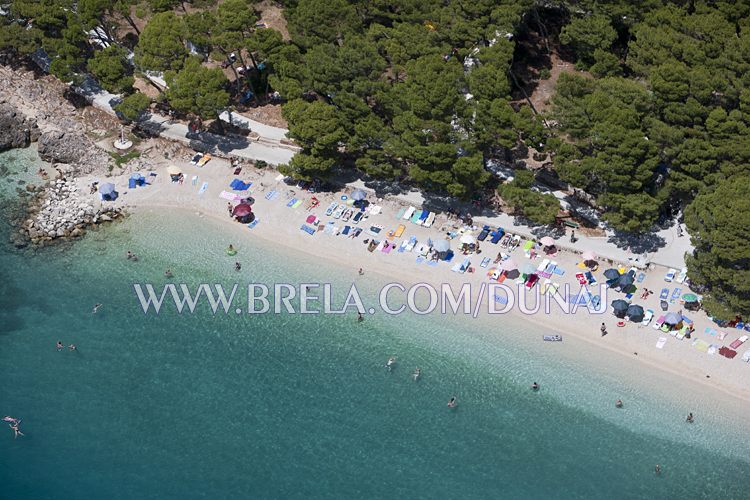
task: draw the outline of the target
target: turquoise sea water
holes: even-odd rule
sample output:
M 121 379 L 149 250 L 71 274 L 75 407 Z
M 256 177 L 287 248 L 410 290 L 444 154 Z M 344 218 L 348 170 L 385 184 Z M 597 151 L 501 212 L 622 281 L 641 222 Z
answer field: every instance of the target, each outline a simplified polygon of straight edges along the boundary
M 204 308 L 191 315 L 179 315 L 171 308 L 156 316 L 141 313 L 132 283 L 164 283 L 163 270 L 172 268 L 175 282 L 202 283 L 325 281 L 344 289 L 352 283 L 351 270 L 248 239 L 235 241 L 244 270 L 237 274 L 224 250 L 229 237 L 211 221 L 187 212 L 150 213 L 91 233 L 78 243 L 33 251 L 14 251 L 7 246 L 7 226 L 0 236 L 0 413 L 22 418 L 25 437 L 14 440 L 9 429 L 0 428 L 0 498 L 439 498 L 747 498 L 745 475 L 750 469 L 749 439 L 718 418 L 690 427 L 669 416 L 683 410 L 603 372 L 596 375 L 531 345 L 501 340 L 510 329 L 535 327 L 509 320 L 489 326 L 461 318 L 374 315 L 359 325 L 352 316 L 213 315 Z M 33 157 L 5 153 L 0 159 L 16 168 L 33 163 Z M 15 195 L 6 181 L 1 186 L 4 216 Z M 361 281 L 364 296 L 373 297 L 378 285 L 375 278 Z M 625 395 L 626 411 L 612 408 L 613 393 Z M 57 340 L 78 345 L 79 352 L 56 351 Z M 445 408 L 450 396 L 458 395 L 461 404 L 455 412 Z M 382 365 L 391 355 L 400 361 L 391 374 Z M 409 376 L 416 365 L 423 368 L 423 379 L 415 383 Z M 539 394 L 528 390 L 533 379 L 543 384 Z M 141 258 L 135 263 L 123 258 L 128 249 Z M 652 471 L 656 462 L 665 470 L 659 478 Z M 104 303 L 98 314 L 91 314 L 92 305 Z

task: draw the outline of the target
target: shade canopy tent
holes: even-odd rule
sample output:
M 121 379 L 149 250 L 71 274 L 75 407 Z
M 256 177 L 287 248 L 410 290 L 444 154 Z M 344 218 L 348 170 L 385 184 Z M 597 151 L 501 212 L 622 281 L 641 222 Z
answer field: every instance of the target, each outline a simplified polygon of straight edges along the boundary
M 546 236 L 540 239 L 540 243 L 544 246 L 553 246 L 555 243 L 554 239 L 548 236 Z
M 103 201 L 112 201 L 116 199 L 119 194 L 116 192 L 114 184 L 110 183 L 104 183 L 99 186 L 98 191 Z
M 619 278 L 620 274 L 618 270 L 613 268 L 609 269 L 608 269 L 604 272 L 604 276 L 609 280 L 614 280 Z
M 233 210 L 232 214 L 235 216 L 243 217 L 248 215 L 248 214 L 252 213 L 252 209 L 251 206 L 245 203 L 241 203 L 243 204 L 238 204 Z
M 446 252 L 451 249 L 450 248 L 450 243 L 448 240 L 444 239 L 440 239 L 435 242 L 433 246 L 434 249 L 439 252 Z
M 630 320 L 634 322 L 638 322 L 642 321 L 644 316 L 644 312 L 643 308 L 639 305 L 630 305 L 627 310 L 626 314 L 630 319 Z
M 624 317 L 630 305 L 626 301 L 621 299 L 617 299 L 612 302 L 612 307 L 614 311 L 615 316 L 620 317 L 620 318 Z
M 128 187 L 131 189 L 135 188 L 139 186 L 142 186 L 146 184 L 146 180 L 144 176 L 139 173 L 133 173 L 130 177 L 128 183 Z
M 357 189 L 352 192 L 350 196 L 353 200 L 358 201 L 364 200 L 366 198 L 366 194 L 363 190 L 359 189 Z
M 671 312 L 666 315 L 665 316 L 664 322 L 670 325 L 675 325 L 679 324 L 682 320 L 682 316 L 680 314 L 673 312 Z
M 516 262 L 512 259 L 508 259 L 504 261 L 500 264 L 500 269 L 506 271 L 510 271 L 518 268 L 518 266 Z

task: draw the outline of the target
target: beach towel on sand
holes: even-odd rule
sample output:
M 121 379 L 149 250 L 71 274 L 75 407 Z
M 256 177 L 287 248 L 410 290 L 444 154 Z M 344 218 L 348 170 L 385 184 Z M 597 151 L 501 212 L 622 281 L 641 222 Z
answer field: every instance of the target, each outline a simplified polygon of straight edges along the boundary
M 249 229 L 253 229 L 260 221 L 260 219 L 256 218 L 251 223 L 247 224 L 247 226 Z
M 657 342 L 656 344 L 656 348 L 661 349 L 663 348 L 667 341 L 667 338 L 665 337 L 660 337 Z
M 207 189 L 208 186 L 208 182 L 204 182 L 198 192 L 199 195 L 203 194 Z

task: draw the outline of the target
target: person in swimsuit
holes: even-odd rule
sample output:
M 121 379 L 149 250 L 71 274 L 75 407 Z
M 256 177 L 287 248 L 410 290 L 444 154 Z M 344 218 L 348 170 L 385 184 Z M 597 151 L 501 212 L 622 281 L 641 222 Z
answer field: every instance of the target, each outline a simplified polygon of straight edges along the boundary
M 691 423 L 695 422 L 694 421 L 693 414 L 691 413 L 689 413 L 686 419 L 686 422 Z
M 17 438 L 20 434 L 20 436 L 24 436 L 24 434 L 20 431 L 18 422 L 16 422 L 9 425 L 10 427 L 14 432 L 14 438 Z
M 61 351 L 63 348 L 64 347 L 61 341 L 58 341 L 56 345 L 58 351 Z
M 240 271 L 241 269 L 241 264 L 239 262 L 235 262 L 235 269 L 236 271 Z
M 68 347 L 69 350 L 72 351 L 76 351 L 77 349 L 75 345 L 74 344 L 70 344 Z
M 658 475 L 660 474 L 661 470 L 660 466 L 661 465 L 657 464 L 655 466 L 655 474 Z
M 457 405 L 457 399 L 454 395 L 449 401 L 447 405 L 450 408 L 455 408 Z
M 531 387 L 532 389 L 532 390 L 536 391 L 539 390 L 540 385 L 536 382 L 534 382 Z
M 172 278 L 173 276 L 173 274 L 170 269 L 167 269 L 164 274 L 166 278 Z
M 615 404 L 616 408 L 621 408 L 623 407 L 623 403 L 622 400 L 618 399 Z
M 97 313 L 98 309 L 103 305 L 101 303 L 97 303 L 93 308 L 92 312 L 93 314 Z

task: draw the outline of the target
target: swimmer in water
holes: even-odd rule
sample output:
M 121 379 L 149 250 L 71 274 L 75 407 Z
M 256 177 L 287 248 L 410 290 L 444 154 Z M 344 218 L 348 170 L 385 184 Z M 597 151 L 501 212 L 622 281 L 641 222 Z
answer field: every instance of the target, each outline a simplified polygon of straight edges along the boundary
M 618 399 L 615 404 L 616 408 L 623 408 L 623 404 L 622 400 Z
M 236 271 L 240 271 L 241 269 L 241 264 L 239 262 L 235 262 L 235 269 Z
M 164 274 L 166 278 L 172 278 L 173 276 L 173 274 L 170 269 L 167 269 Z
M 655 474 L 658 475 L 660 474 L 661 470 L 660 466 L 661 465 L 657 464 L 655 466 Z
M 391 357 L 386 364 L 386 368 L 387 367 L 389 372 L 392 371 L 393 364 L 394 366 L 396 362 L 396 358 L 395 357 Z
M 694 421 L 693 414 L 691 413 L 689 413 L 686 419 L 686 422 L 691 423 L 695 422 Z
M 447 405 L 449 409 L 450 408 L 454 408 L 457 407 L 458 403 L 457 404 L 457 399 L 454 395 L 449 401 Z
M 536 382 L 534 382 L 531 387 L 533 391 L 534 390 L 535 391 L 539 390 L 540 387 L 538 383 Z
M 364 321 L 364 318 L 361 312 L 358 312 L 358 316 L 357 321 L 360 322 Z
M 64 347 L 61 341 L 58 341 L 56 345 L 58 351 L 61 351 Z
M 96 314 L 98 310 L 102 305 L 101 303 L 97 303 L 93 308 L 92 313 L 95 314 Z
M 20 419 L 17 419 L 13 417 L 9 416 L 4 416 L 2 420 L 6 422 L 9 422 L 13 424 L 18 424 L 20 423 Z
M 14 438 L 17 438 L 20 434 L 20 436 L 24 436 L 24 433 L 21 432 L 19 428 L 19 424 L 17 423 L 13 423 L 8 426 L 14 431 Z
M 421 369 L 418 367 L 417 367 L 413 374 L 413 378 L 416 382 L 421 376 Z
M 133 258 L 134 256 L 134 255 L 129 249 L 126 254 L 126 258 L 129 260 Z
M 70 344 L 68 347 L 69 350 L 72 351 L 76 351 L 77 349 L 75 345 L 74 344 Z

